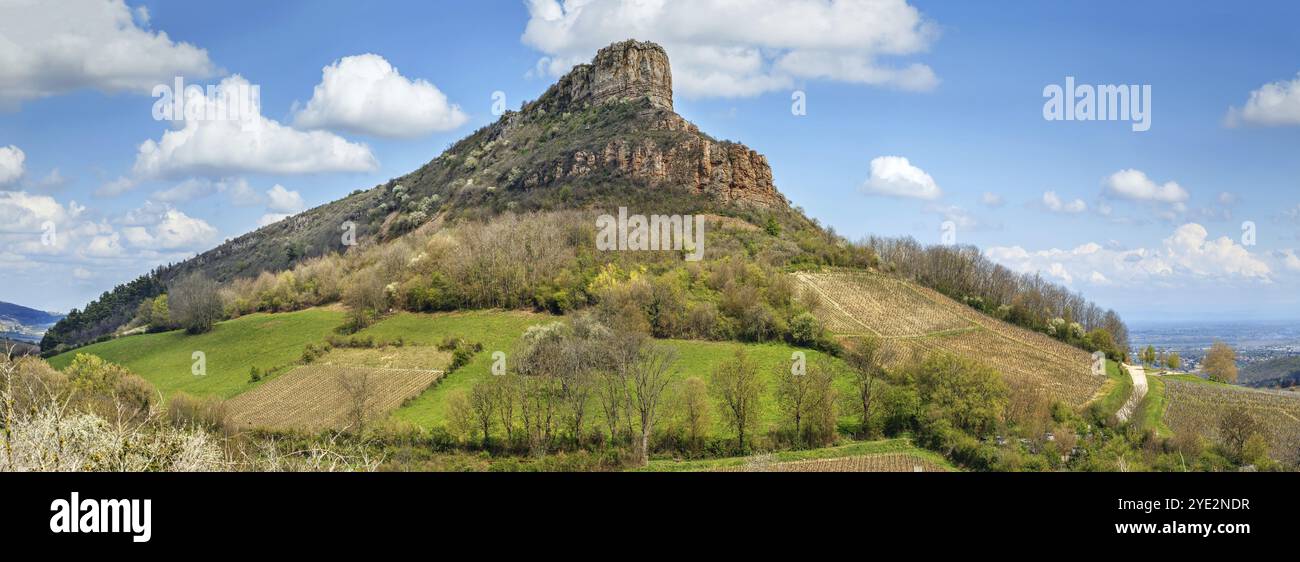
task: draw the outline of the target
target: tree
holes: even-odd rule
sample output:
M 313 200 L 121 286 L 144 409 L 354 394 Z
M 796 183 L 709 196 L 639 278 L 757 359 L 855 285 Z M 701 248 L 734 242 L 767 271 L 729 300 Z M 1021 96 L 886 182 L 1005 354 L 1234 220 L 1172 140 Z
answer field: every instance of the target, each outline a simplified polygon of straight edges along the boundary
M 626 431 L 631 431 L 631 405 L 627 403 L 627 392 L 628 380 L 638 360 L 646 336 L 643 332 L 621 329 L 602 339 L 603 343 L 599 352 L 602 366 L 599 376 L 597 393 L 609 428 L 611 440 L 619 440 L 621 433 L 619 426 L 626 417 Z
M 712 391 L 718 398 L 721 412 L 728 425 L 737 433 L 739 450 L 743 453 L 746 449 L 747 439 L 757 425 L 760 406 L 759 402 L 763 387 L 757 368 L 748 357 L 742 347 L 736 351 L 733 361 L 721 363 L 712 373 L 711 386 Z
M 555 377 L 542 374 L 520 375 L 517 380 L 519 384 L 519 410 L 531 454 L 539 457 L 545 455 L 552 439 L 559 388 Z
M 369 370 L 343 370 L 336 375 L 336 381 L 344 393 L 347 400 L 347 410 L 346 414 L 349 428 L 358 433 L 362 433 L 373 412 L 375 393 Z
M 813 347 L 821 340 L 823 333 L 823 328 L 815 316 L 807 312 L 803 312 L 791 319 L 789 331 L 791 341 L 796 345 L 807 347 Z
M 1230 384 L 1236 384 L 1238 376 L 1235 350 L 1222 341 L 1215 341 L 1207 353 L 1203 362 L 1203 368 L 1210 380 Z
M 923 402 L 939 408 L 939 413 L 954 426 L 976 435 L 984 435 L 1001 420 L 1008 404 L 1009 390 L 997 372 L 983 364 L 973 360 L 944 352 L 929 355 L 914 371 L 917 389 Z
M 1166 365 L 1168 369 L 1173 370 L 1178 370 L 1181 366 L 1181 358 L 1177 352 L 1169 352 L 1166 356 Z
M 825 442 L 834 432 L 835 393 L 833 387 L 833 375 L 829 368 L 819 362 L 808 366 L 805 373 L 797 374 L 790 372 L 783 367 L 778 374 L 777 400 L 782 412 L 793 426 L 794 434 L 797 444 Z M 828 433 L 826 425 L 828 419 L 832 421 Z
M 448 395 L 446 404 L 448 415 L 448 428 L 451 434 L 459 439 L 472 437 L 476 422 L 475 413 L 463 389 L 457 389 Z
M 641 466 L 648 464 L 649 450 L 649 438 L 659 413 L 659 409 L 665 389 L 670 381 L 670 370 L 676 358 L 676 352 L 671 348 L 654 344 L 643 346 L 636 362 L 630 372 L 627 388 L 628 395 L 627 402 L 637 417 L 640 432 L 638 450 Z
M 577 367 L 568 339 L 570 335 L 568 327 L 562 322 L 553 322 L 548 324 L 531 326 L 524 334 L 514 355 L 516 359 L 514 366 L 518 373 L 520 414 L 529 443 L 530 451 L 536 456 L 543 455 L 551 441 L 558 404 L 563 400 L 562 377 Z
M 353 276 L 350 283 L 343 292 L 342 301 L 348 311 L 348 321 L 352 328 L 358 330 L 367 326 L 382 313 L 387 310 L 387 293 L 383 279 L 374 268 L 369 268 Z
M 866 436 L 870 433 L 872 410 L 880 386 L 879 381 L 884 375 L 883 364 L 886 360 L 885 352 L 877 340 L 869 339 L 846 354 L 846 360 L 853 369 L 853 380 L 857 405 L 860 415 L 860 436 Z
M 482 443 L 485 448 L 488 444 L 498 402 L 494 386 L 498 384 L 496 380 L 479 381 L 470 391 L 469 403 L 482 434 Z
M 598 383 L 596 371 L 609 364 L 603 354 L 602 344 L 610 335 L 610 331 L 591 316 L 585 315 L 575 318 L 556 344 L 560 346 L 557 359 L 560 363 L 559 377 L 561 399 L 565 408 L 564 413 L 574 440 L 575 447 L 581 447 L 588 407 L 592 394 L 597 391 Z
M 210 331 L 215 323 L 223 317 L 223 306 L 219 291 L 219 285 L 201 273 L 194 273 L 174 284 L 170 289 L 167 303 L 170 308 L 171 321 L 191 335 Z
M 701 379 L 697 377 L 691 377 L 686 379 L 680 384 L 674 405 L 680 426 L 684 429 L 688 446 L 693 450 L 698 448 L 711 423 L 711 416 L 707 384 Z
M 1123 359 L 1123 355 L 1116 346 L 1113 337 L 1107 329 L 1103 328 L 1096 328 L 1087 333 L 1084 339 L 1084 347 L 1090 351 L 1101 351 L 1113 360 L 1119 361 Z
M 168 297 L 165 293 L 153 299 L 150 306 L 151 310 L 149 321 L 149 329 L 152 331 L 163 331 L 171 328 L 170 311 L 168 303 Z
M 1267 452 L 1267 428 L 1242 407 L 1234 407 L 1225 412 L 1219 422 L 1219 434 L 1226 453 L 1235 461 L 1240 463 L 1253 462 Z M 1251 449 L 1255 449 L 1252 458 L 1247 458 L 1247 444 L 1254 440 Z M 1263 453 L 1259 451 L 1259 440 L 1264 440 Z
M 493 400 L 495 404 L 494 408 L 498 414 L 509 446 L 514 441 L 515 414 L 519 393 L 517 375 L 508 372 L 499 376 L 494 376 L 496 380 L 491 387 Z
M 1156 351 L 1152 345 L 1148 345 L 1147 347 L 1143 349 L 1139 358 L 1142 363 L 1147 364 L 1153 364 L 1155 360 Z

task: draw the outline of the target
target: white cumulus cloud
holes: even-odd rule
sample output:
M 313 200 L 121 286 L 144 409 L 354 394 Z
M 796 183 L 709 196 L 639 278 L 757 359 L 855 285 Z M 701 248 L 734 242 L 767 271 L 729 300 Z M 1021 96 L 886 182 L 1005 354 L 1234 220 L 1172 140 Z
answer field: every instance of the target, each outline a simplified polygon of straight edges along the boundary
M 870 164 L 870 176 L 863 186 L 863 191 L 869 194 L 928 200 L 935 200 L 942 196 L 942 191 L 932 177 L 923 170 L 911 164 L 907 158 L 896 156 L 882 156 L 873 159 Z
M 1056 278 L 1068 284 L 1083 279 L 1094 285 L 1144 286 L 1154 282 L 1175 285 L 1185 285 L 1198 282 L 1219 283 L 1230 281 L 1271 282 L 1272 271 L 1267 263 L 1227 236 L 1212 239 L 1204 227 L 1196 223 L 1187 223 L 1176 228 L 1158 247 L 1125 249 L 1116 247 L 1107 247 L 1091 242 L 1069 249 L 1028 250 L 1021 246 L 993 247 L 986 250 L 986 255 L 994 261 L 1021 273 L 1039 273 Z
M 546 55 L 537 64 L 539 71 L 555 76 L 568 71 L 574 64 L 588 62 L 599 48 L 631 37 L 663 44 L 672 61 L 674 88 L 690 97 L 740 97 L 789 88 L 803 78 L 893 87 L 908 90 L 930 90 L 939 82 L 932 69 L 921 63 L 881 63 L 881 58 L 914 55 L 926 51 L 938 36 L 937 26 L 904 0 L 566 0 L 528 0 L 530 17 L 521 40 Z
M 306 105 L 295 112 L 294 126 L 308 129 L 333 129 L 390 138 L 412 138 L 435 132 L 452 130 L 464 124 L 469 118 L 458 106 L 450 103 L 446 95 L 426 80 L 412 80 L 405 77 L 383 57 L 373 53 L 345 57 L 323 68 L 321 81 L 314 89 L 313 95 Z
M 1086 203 L 1081 199 L 1077 198 L 1068 202 L 1062 200 L 1055 191 L 1047 191 L 1043 193 L 1041 201 L 1043 207 L 1052 212 L 1070 214 L 1078 214 L 1087 211 L 1088 207 Z
M 68 249 L 77 238 L 86 208 L 72 201 L 65 205 L 48 195 L 30 193 L 23 191 L 0 191 L 0 247 L 17 255 L 30 256 L 38 255 L 47 256 L 57 255 Z
M 143 249 L 172 251 L 197 249 L 212 244 L 217 238 L 217 230 L 204 220 L 189 216 L 178 210 L 170 208 L 162 212 L 156 223 L 146 226 L 127 226 L 122 229 L 122 234 L 132 246 Z
M 369 171 L 377 168 L 377 162 L 367 145 L 354 143 L 326 131 L 300 131 L 262 116 L 259 111 L 241 112 L 236 119 L 187 119 L 179 122 L 180 128 L 165 132 L 159 140 L 148 139 L 139 146 L 133 172 L 136 177 L 147 178 L 191 175 L 222 176 L 240 172 L 295 174 L 326 172 Z M 189 104 L 202 103 L 214 108 L 204 111 L 211 115 L 227 114 L 224 109 L 238 103 L 228 97 L 251 86 L 243 77 L 236 75 L 223 80 L 212 96 L 187 98 L 187 114 Z
M 268 210 L 277 213 L 286 213 L 291 214 L 300 212 L 306 208 L 304 200 L 300 193 L 296 191 L 286 189 L 282 185 L 276 184 L 269 190 L 266 193 L 268 200 Z
M 81 89 L 95 89 L 107 92 L 134 92 L 148 94 L 155 84 L 170 82 L 175 76 L 208 77 L 217 73 L 205 50 L 188 43 L 173 41 L 165 32 L 148 29 L 148 18 L 133 17 L 132 11 L 123 0 L 4 0 L 0 5 L 0 106 L 14 106 L 22 101 L 50 96 Z
M 1281 263 L 1283 268 L 1292 272 L 1300 272 L 1300 256 L 1295 249 L 1284 249 L 1274 253 Z
M 1149 178 L 1144 172 L 1134 169 L 1125 169 L 1116 172 L 1105 179 L 1104 184 L 1107 194 L 1120 198 L 1136 201 L 1168 203 L 1183 203 L 1189 198 L 1189 193 L 1177 183 L 1172 181 L 1159 184 Z
M 0 187 L 14 182 L 24 174 L 25 153 L 16 146 L 11 145 L 4 147 L 0 147 Z
M 1249 98 L 1242 108 L 1230 107 L 1225 120 L 1228 126 L 1250 125 L 1265 126 L 1293 126 L 1300 125 L 1300 73 L 1296 78 L 1289 81 L 1282 81 L 1266 84 L 1250 93 Z

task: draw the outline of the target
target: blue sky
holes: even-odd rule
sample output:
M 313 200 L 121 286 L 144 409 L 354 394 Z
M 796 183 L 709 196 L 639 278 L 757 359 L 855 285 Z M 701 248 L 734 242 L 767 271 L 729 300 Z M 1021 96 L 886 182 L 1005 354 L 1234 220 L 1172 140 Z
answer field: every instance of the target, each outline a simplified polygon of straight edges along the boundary
M 979 245 L 991 259 L 1068 285 L 1131 320 L 1293 318 L 1300 309 L 1300 157 L 1300 35 L 1293 31 L 1300 7 L 1284 2 L 1187 8 L 1175 2 L 850 2 L 753 0 L 743 13 L 713 1 L 648 3 L 519 1 L 374 3 L 314 2 L 234 3 L 74 1 L 25 5 L 26 0 L 0 0 L 0 81 L 0 300 L 59 311 L 72 308 L 160 263 L 176 261 L 282 216 L 411 171 L 472 130 L 492 121 L 492 92 L 504 92 L 510 108 L 537 96 L 564 70 L 613 40 L 631 37 L 664 43 L 673 62 L 677 111 L 717 138 L 739 140 L 768 156 L 779 188 L 797 205 L 848 237 L 908 235 L 937 244 L 944 220 L 954 222 L 958 242 Z M 199 127 L 186 145 L 176 133 L 188 126 L 153 120 L 151 88 L 183 75 L 189 84 L 214 85 L 234 75 L 261 89 L 261 117 L 274 131 L 260 137 Z M 1135 133 L 1126 121 L 1045 121 L 1043 90 L 1070 77 L 1086 85 L 1130 84 L 1151 86 L 1151 128 Z M 385 90 L 391 107 L 356 103 L 357 92 Z M 807 115 L 791 114 L 791 94 L 806 95 Z M 41 244 L 42 224 L 55 223 L 58 242 Z M 1242 222 L 1255 224 L 1253 246 L 1242 238 Z M 49 37 L 80 37 L 58 49 Z M 325 171 L 301 174 L 294 162 Z M 140 149 L 146 141 L 176 151 Z

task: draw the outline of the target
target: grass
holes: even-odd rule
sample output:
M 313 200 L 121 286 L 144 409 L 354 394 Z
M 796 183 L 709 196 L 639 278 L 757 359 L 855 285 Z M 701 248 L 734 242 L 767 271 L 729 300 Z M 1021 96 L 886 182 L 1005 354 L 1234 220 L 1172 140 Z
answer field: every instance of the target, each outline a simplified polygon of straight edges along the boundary
M 276 314 L 254 314 L 219 323 L 208 333 L 191 336 L 180 330 L 162 333 L 129 336 L 87 346 L 50 358 L 49 363 L 57 369 L 64 369 L 78 353 L 91 354 L 124 366 L 147 380 L 167 397 L 180 390 L 198 396 L 213 395 L 227 399 L 255 386 L 248 381 L 251 365 L 267 370 L 292 364 L 299 359 L 306 344 L 324 340 L 343 320 L 343 313 L 337 310 L 316 308 L 296 312 Z M 196 376 L 191 372 L 192 354 L 198 350 L 205 354 L 206 376 Z
M 1147 376 L 1148 391 L 1145 397 L 1138 407 L 1134 417 L 1144 429 L 1154 429 L 1159 437 L 1170 437 L 1173 433 L 1163 420 L 1166 398 L 1166 384 L 1164 378 L 1176 378 L 1184 376 L 1182 375 L 1171 377 Z
M 748 344 L 735 342 L 718 342 L 687 340 L 665 340 L 661 342 L 677 350 L 677 360 L 674 367 L 674 380 L 682 380 L 694 376 L 708 383 L 714 370 L 720 365 L 734 360 L 736 350 L 743 348 L 764 379 L 764 389 L 761 397 L 762 414 L 760 420 L 764 430 L 781 422 L 781 415 L 774 396 L 780 376 L 789 376 L 792 363 L 791 355 L 798 350 L 804 352 L 810 369 L 818 361 L 826 360 L 834 367 L 847 368 L 841 360 L 813 350 L 795 347 L 781 343 Z M 841 397 L 852 393 L 852 383 L 846 375 L 840 375 L 835 378 L 835 386 Z M 715 432 L 725 431 L 723 422 L 715 415 Z
M 777 452 L 773 454 L 774 462 L 785 462 L 835 458 L 885 453 L 906 453 L 932 462 L 950 470 L 957 470 L 951 463 L 936 453 L 916 447 L 906 438 L 871 441 L 857 441 L 845 445 L 816 449 Z M 679 461 L 671 459 L 661 459 L 653 460 L 645 467 L 636 469 L 637 471 L 660 472 L 705 471 L 747 464 L 749 457 L 728 457 L 728 458 L 687 461 Z
M 400 337 L 406 342 L 424 345 L 436 345 L 445 338 L 456 337 L 483 345 L 483 351 L 474 355 L 470 362 L 445 377 L 438 383 L 391 414 L 394 419 L 424 427 L 446 424 L 445 400 L 449 394 L 459 389 L 468 391 L 475 381 L 490 375 L 494 351 L 509 353 L 528 326 L 560 320 L 552 316 L 519 311 L 465 311 L 434 314 L 400 313 L 385 319 L 362 331 L 358 335 L 369 335 L 381 340 L 393 340 Z
M 1107 417 L 1113 415 L 1120 410 L 1129 398 L 1133 390 L 1133 384 L 1131 376 L 1123 370 L 1116 361 L 1106 360 L 1106 372 L 1108 379 L 1099 393 L 1100 397 L 1096 403 L 1101 412 Z
M 1179 374 L 1175 375 L 1162 375 L 1160 378 L 1171 380 L 1219 386 L 1223 386 L 1226 384 L 1216 381 L 1214 381 L 1191 374 Z

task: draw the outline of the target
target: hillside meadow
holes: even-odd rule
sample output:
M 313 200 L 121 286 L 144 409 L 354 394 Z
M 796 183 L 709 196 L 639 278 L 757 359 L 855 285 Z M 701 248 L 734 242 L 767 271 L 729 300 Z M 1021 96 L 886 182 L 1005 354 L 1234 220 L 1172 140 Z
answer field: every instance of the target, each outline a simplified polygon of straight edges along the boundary
M 49 358 L 49 364 L 62 371 L 77 354 L 90 354 L 123 366 L 147 380 L 167 398 L 179 390 L 197 396 L 213 395 L 227 399 L 250 389 L 250 369 L 255 366 L 263 370 L 281 369 L 298 361 L 307 343 L 324 341 L 343 321 L 343 311 L 327 308 L 316 308 L 294 312 L 273 314 L 259 313 L 217 323 L 211 332 L 188 336 L 183 330 L 123 337 L 87 346 Z M 195 376 L 191 370 L 195 351 L 205 353 L 206 376 Z

